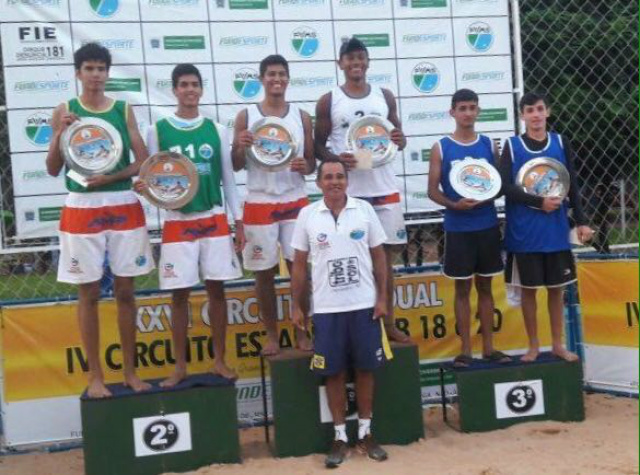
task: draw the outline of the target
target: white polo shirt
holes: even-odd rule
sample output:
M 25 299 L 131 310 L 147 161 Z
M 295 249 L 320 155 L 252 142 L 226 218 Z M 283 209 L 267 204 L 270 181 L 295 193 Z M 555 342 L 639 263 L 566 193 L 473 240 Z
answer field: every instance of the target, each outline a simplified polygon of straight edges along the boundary
M 315 313 L 334 313 L 375 307 L 376 292 L 370 248 L 376 247 L 386 242 L 386 236 L 381 224 L 372 206 L 363 200 L 348 197 L 346 205 L 336 221 L 323 199 L 303 208 L 298 215 L 292 240 L 293 249 L 310 252 L 312 268 L 313 298 L 313 306 Z

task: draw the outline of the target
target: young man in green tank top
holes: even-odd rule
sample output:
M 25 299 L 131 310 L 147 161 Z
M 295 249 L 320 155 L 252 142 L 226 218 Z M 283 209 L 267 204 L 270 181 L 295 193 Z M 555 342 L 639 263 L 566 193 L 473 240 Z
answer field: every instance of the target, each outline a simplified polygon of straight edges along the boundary
M 225 359 L 225 347 L 227 320 L 227 307 L 223 281 L 242 277 L 242 271 L 235 252 L 241 250 L 244 244 L 244 235 L 240 204 L 232 169 L 229 142 L 226 128 L 201 115 L 199 109 L 199 101 L 203 92 L 201 74 L 193 64 L 178 64 L 172 72 L 173 92 L 179 103 L 174 115 L 158 120 L 149 130 L 147 142 L 150 152 L 173 151 L 184 155 L 195 164 L 199 177 L 198 191 L 190 202 L 178 210 L 168 210 L 165 216 L 159 274 L 161 290 L 172 290 L 172 325 L 174 354 L 176 362 L 174 373 L 160 384 L 165 387 L 174 386 L 187 376 L 187 335 L 189 319 L 189 297 L 192 288 L 204 280 L 209 302 L 208 313 L 213 349 L 213 373 L 231 379 L 237 378 L 237 374 L 227 366 Z M 236 250 L 233 244 L 224 207 L 221 180 L 224 188 L 224 200 L 235 219 L 236 237 Z M 148 185 L 140 180 L 135 186 L 137 191 L 143 191 Z
M 61 136 L 68 126 L 84 117 L 99 117 L 114 126 L 122 137 L 123 151 L 115 170 L 107 174 L 88 177 L 86 187 L 66 177 L 69 194 L 61 215 L 60 228 L 60 260 L 57 280 L 78 285 L 78 315 L 81 336 L 89 368 L 89 382 L 87 390 L 89 397 L 107 397 L 111 395 L 105 384 L 101 361 L 99 341 L 98 304 L 100 297 L 100 284 L 106 252 L 109 251 L 109 263 L 115 276 L 115 297 L 117 305 L 125 384 L 137 392 L 149 389 L 150 385 L 140 380 L 135 372 L 136 307 L 134 296 L 134 277 L 148 273 L 154 267 L 142 208 L 131 188 L 131 177 L 137 174 L 141 163 L 149 155 L 140 135 L 132 109 L 126 102 L 113 100 L 104 94 L 111 61 L 109 50 L 91 42 L 77 50 L 74 55 L 76 76 L 83 86 L 80 96 L 60 105 L 54 110 L 52 123 L 54 132 L 46 160 L 49 175 L 57 176 L 64 167 L 64 161 L 60 151 Z M 131 163 L 130 150 L 136 159 Z

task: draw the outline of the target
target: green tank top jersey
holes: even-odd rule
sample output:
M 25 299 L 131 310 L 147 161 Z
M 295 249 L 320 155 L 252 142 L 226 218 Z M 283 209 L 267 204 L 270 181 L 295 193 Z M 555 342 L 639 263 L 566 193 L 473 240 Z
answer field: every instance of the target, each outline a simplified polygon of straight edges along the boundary
M 121 156 L 117 165 L 110 174 L 118 172 L 130 165 L 130 149 L 131 143 L 127 127 L 127 102 L 118 100 L 114 101 L 111 107 L 107 110 L 98 112 L 87 109 L 83 106 L 77 98 L 69 100 L 67 105 L 68 111 L 74 113 L 80 117 L 94 117 L 102 119 L 110 123 L 120 134 L 123 146 Z M 94 188 L 88 189 L 65 176 L 67 190 L 71 192 L 85 193 L 90 192 L 121 191 L 132 189 L 132 180 L 130 178 L 106 185 Z
M 178 127 L 166 119 L 161 119 L 155 124 L 159 147 L 159 151 L 172 151 L 180 153 L 190 159 L 198 170 L 199 180 L 199 188 L 191 202 L 178 210 L 184 213 L 192 213 L 210 210 L 216 205 L 222 205 L 222 197 L 220 185 L 221 181 L 221 141 L 215 124 L 209 119 L 205 119 L 191 127 Z

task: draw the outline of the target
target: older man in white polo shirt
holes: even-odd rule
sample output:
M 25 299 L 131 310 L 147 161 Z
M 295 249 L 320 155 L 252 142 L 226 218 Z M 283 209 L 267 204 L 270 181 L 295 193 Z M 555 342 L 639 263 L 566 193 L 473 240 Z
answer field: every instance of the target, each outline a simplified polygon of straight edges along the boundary
M 300 328 L 304 328 L 304 313 L 302 309 L 309 253 L 311 254 L 314 313 L 313 317 L 315 341 L 312 369 L 326 377 L 327 397 L 335 428 L 335 439 L 325 462 L 327 467 L 334 468 L 341 464 L 348 454 L 345 420 L 347 369 L 352 366 L 355 370 L 355 381 L 359 423 L 357 444 L 359 451 L 378 461 L 387 460 L 387 454 L 375 441 L 371 434 L 371 423 L 374 385 L 373 370 L 392 357 L 381 319 L 387 314 L 386 291 L 386 266 L 383 246 L 386 236 L 373 207 L 365 201 L 347 196 L 347 172 L 344 163 L 336 160 L 325 160 L 318 169 L 317 183 L 323 194 L 323 199 L 302 209 L 295 226 L 292 243 L 295 253 L 292 273 L 293 321 Z

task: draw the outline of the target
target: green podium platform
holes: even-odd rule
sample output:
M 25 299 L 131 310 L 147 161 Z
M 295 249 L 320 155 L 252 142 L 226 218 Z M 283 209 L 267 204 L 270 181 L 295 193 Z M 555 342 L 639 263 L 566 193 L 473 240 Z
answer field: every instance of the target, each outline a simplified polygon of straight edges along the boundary
M 277 356 L 262 358 L 263 376 L 268 370 L 271 380 L 271 395 L 273 407 L 273 423 L 275 434 L 272 444 L 266 425 L 267 438 L 275 457 L 299 456 L 326 452 L 333 437 L 333 427 L 328 410 L 322 378 L 314 374 L 310 369 L 311 353 L 294 350 L 284 350 Z M 380 444 L 405 445 L 424 437 L 420 389 L 418 348 L 414 345 L 392 344 L 394 358 L 376 371 L 372 430 Z M 347 428 L 350 440 L 355 441 L 357 428 L 357 404 L 352 384 L 348 388 Z
M 441 382 L 447 373 L 451 373 L 457 386 L 457 394 L 460 430 L 467 432 L 480 432 L 504 428 L 518 423 L 543 420 L 570 421 L 584 421 L 583 379 L 582 362 L 569 363 L 548 353 L 542 353 L 535 362 L 523 363 L 516 359 L 508 364 L 486 363 L 476 359 L 469 368 L 456 368 L 451 365 L 445 365 L 441 370 Z M 443 416 L 448 421 L 446 403 L 449 398 L 443 392 Z
M 85 469 L 86 475 L 153 475 L 169 472 L 184 472 L 215 463 L 240 463 L 240 450 L 237 417 L 235 385 L 233 381 L 209 374 L 191 375 L 173 389 L 161 389 L 155 384 L 151 391 L 135 393 L 121 384 L 108 385 L 113 397 L 102 399 L 88 399 L 84 393 L 81 399 L 81 407 Z

